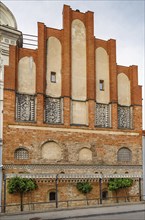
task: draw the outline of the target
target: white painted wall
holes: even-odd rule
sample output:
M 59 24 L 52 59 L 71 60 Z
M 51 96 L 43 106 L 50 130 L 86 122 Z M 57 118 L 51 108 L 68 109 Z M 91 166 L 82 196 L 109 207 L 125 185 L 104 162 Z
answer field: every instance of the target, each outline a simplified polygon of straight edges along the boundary
M 126 106 L 130 106 L 131 104 L 131 95 L 130 92 L 131 94 L 130 90 L 131 92 L 130 87 L 130 81 L 128 77 L 123 73 L 119 73 L 121 74 L 118 74 L 117 78 L 118 92 L 118 104 Z
M 34 62 L 33 57 L 24 57 L 20 59 L 18 65 L 18 91 L 19 93 L 28 94 L 35 94 L 36 90 L 36 66 Z
M 96 68 L 96 101 L 99 103 L 108 104 L 110 101 L 110 87 L 109 70 L 109 57 L 105 49 L 101 47 L 98 47 L 95 52 Z M 100 91 L 99 84 L 100 80 L 103 80 L 104 82 L 104 91 Z
M 52 161 L 56 160 L 56 161 L 61 159 L 62 155 L 60 146 L 56 143 L 54 142 L 47 142 L 49 143 L 45 143 L 42 147 L 42 158 L 44 159 L 48 159 L 46 160 Z
M 85 161 L 83 162 L 88 161 L 92 161 L 92 151 L 90 149 L 84 148 L 80 150 L 79 155 L 79 161 Z
M 85 102 L 72 101 L 71 108 L 72 109 L 71 116 L 71 123 L 73 124 L 77 124 L 88 125 L 88 104 L 89 103 Z
M 62 82 L 61 78 L 62 60 L 62 47 L 60 41 L 55 37 L 49 37 L 47 41 L 47 66 L 46 79 L 47 83 L 46 90 L 46 94 L 52 97 L 60 97 L 61 95 Z M 51 76 L 51 72 L 56 72 L 56 83 L 51 82 L 50 78 Z
M 0 25 L 7 25 L 16 29 L 17 29 L 17 25 L 16 20 L 14 16 L 10 10 L 1 2 L 0 3 Z
M 1 210 L 2 192 L 2 178 L 3 174 L 2 167 L 2 151 L 3 145 L 2 147 L 3 131 L 3 91 L 4 73 L 4 65 L 9 65 L 9 44 L 16 45 L 17 40 L 21 35 L 22 34 L 21 32 L 17 30 L 17 24 L 15 18 L 9 9 L 0 1 L 0 138 L 1 142 L 0 147 L 0 212 Z
M 71 30 L 72 31 L 71 36 L 71 42 L 72 58 L 71 56 L 72 62 L 71 70 L 72 72 L 72 98 L 78 100 L 84 100 L 85 102 L 87 95 L 87 83 L 86 79 L 87 75 L 86 70 L 86 29 L 84 24 L 80 20 L 76 19 L 74 21 L 73 19 Z

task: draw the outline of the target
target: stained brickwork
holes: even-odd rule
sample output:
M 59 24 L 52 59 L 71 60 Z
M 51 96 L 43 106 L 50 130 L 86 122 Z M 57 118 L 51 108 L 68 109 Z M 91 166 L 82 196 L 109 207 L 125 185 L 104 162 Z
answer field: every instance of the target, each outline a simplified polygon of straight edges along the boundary
M 85 13 L 74 11 L 68 6 L 65 5 L 63 11 L 63 30 L 58 30 L 46 27 L 43 23 L 38 23 L 38 49 L 34 50 L 10 46 L 10 65 L 5 67 L 4 96 L 4 134 L 3 157 L 4 173 L 58 173 L 62 172 L 66 173 L 100 173 L 104 174 L 111 173 L 124 174 L 127 172 L 130 176 L 134 174 L 142 175 L 142 101 L 141 88 L 138 84 L 137 70 L 136 66 L 125 67 L 116 65 L 116 41 L 112 39 L 105 41 L 94 37 L 93 13 L 89 11 Z M 82 21 L 86 27 L 87 57 L 87 77 L 86 84 L 87 82 L 88 121 L 88 125 L 71 124 L 72 111 L 71 106 L 71 48 L 71 24 L 74 19 L 78 19 Z M 36 66 L 36 83 L 35 106 L 35 119 L 33 122 L 29 121 L 25 122 L 17 119 L 16 114 L 16 97 L 18 89 L 18 61 L 25 56 L 32 56 Z M 47 116 L 45 110 L 46 98 L 50 100 L 56 97 L 46 97 L 46 47 L 47 39 L 51 36 L 56 37 L 60 42 L 62 46 L 62 86 L 61 97 L 63 100 L 63 105 L 58 104 L 47 108 Z M 95 61 L 95 48 L 101 47 L 106 50 L 109 57 L 110 99 L 108 110 L 105 114 L 108 121 L 100 122 L 102 127 L 96 125 L 96 84 Z M 132 126 L 122 127 L 118 126 L 118 105 L 117 82 L 117 74 L 123 73 L 129 78 L 131 89 L 131 106 L 132 111 L 131 120 Z M 81 198 L 84 196 L 79 194 L 75 187 L 76 183 L 67 182 L 59 184 L 59 200 L 69 200 L 77 197 Z M 31 201 L 48 201 L 48 192 L 55 189 L 55 183 L 48 184 L 48 179 L 38 183 L 39 187 L 36 192 L 32 194 Z M 48 142 L 53 142 L 59 146 L 60 154 L 60 159 L 53 160 L 48 156 L 42 157 L 42 146 Z M 121 147 L 127 147 L 132 153 L 131 161 L 118 161 L 118 152 Z M 28 149 L 29 157 L 24 160 L 18 160 L 15 156 L 15 151 L 18 147 Z M 84 160 L 79 160 L 79 154 L 82 149 L 89 149 L 92 153 L 92 159 Z M 99 184 L 97 183 L 89 197 L 94 198 L 99 197 Z M 135 195 L 139 193 L 138 182 L 130 191 L 131 195 Z M 7 203 L 18 202 L 18 197 L 7 196 Z M 51 169 L 46 169 L 45 165 L 52 165 Z M 107 183 L 103 183 L 103 189 L 107 189 Z M 55 116 L 55 121 L 51 120 L 51 116 Z M 33 168 L 27 167 L 27 165 L 33 166 Z M 110 191 L 108 195 L 113 195 Z M 59 111 L 57 116 L 56 109 Z M 80 158 L 86 158 L 86 155 Z

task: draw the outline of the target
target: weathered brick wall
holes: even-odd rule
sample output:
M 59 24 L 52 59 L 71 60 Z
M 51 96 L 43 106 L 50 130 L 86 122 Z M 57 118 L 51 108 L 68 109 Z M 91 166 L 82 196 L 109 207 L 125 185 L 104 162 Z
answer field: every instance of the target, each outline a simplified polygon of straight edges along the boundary
M 116 65 L 116 41 L 111 39 L 107 41 L 94 38 L 93 12 L 83 13 L 71 10 L 69 6 L 64 6 L 63 17 L 63 29 L 59 30 L 48 28 L 42 23 L 38 23 L 38 50 L 32 50 L 10 46 L 10 65 L 5 67 L 4 98 L 4 133 L 3 156 L 4 173 L 58 173 L 62 172 L 69 173 L 95 173 L 112 174 L 114 173 L 123 174 L 127 172 L 130 174 L 141 174 L 142 156 L 142 109 L 141 88 L 138 84 L 137 71 L 137 66 L 125 67 Z M 87 90 L 88 112 L 88 126 L 71 125 L 71 39 L 71 23 L 74 19 L 80 19 L 86 25 L 87 51 Z M 62 45 L 62 86 L 63 108 L 63 123 L 58 125 L 48 124 L 44 123 L 44 104 L 46 84 L 46 42 L 49 36 L 54 36 L 58 38 Z M 25 56 L 32 56 L 36 64 L 36 121 L 32 123 L 28 122 L 20 122 L 16 121 L 16 108 L 17 76 L 18 61 Z M 95 82 L 96 78 L 95 73 L 95 48 L 102 47 L 108 52 L 109 58 L 110 90 L 111 118 L 111 128 L 97 128 L 95 125 L 95 115 L 96 89 Z M 117 74 L 123 72 L 129 77 L 131 84 L 131 105 L 133 109 L 133 129 L 118 129 L 118 116 L 117 109 L 118 105 L 117 88 Z M 48 161 L 42 158 L 42 145 L 50 141 L 54 141 L 60 146 L 63 158 L 59 161 Z M 59 190 L 60 199 L 74 199 L 74 197 L 84 198 L 76 190 L 72 183 L 61 184 Z M 50 183 L 40 182 L 40 186 L 35 194 L 33 201 L 47 201 L 47 191 L 54 187 L 54 183 L 50 187 Z M 122 147 L 128 147 L 132 152 L 132 160 L 129 162 L 117 162 L 117 152 Z M 14 152 L 19 147 L 26 147 L 29 152 L 29 159 L 25 160 L 20 160 L 14 159 Z M 79 161 L 79 151 L 83 148 L 89 148 L 92 152 L 92 161 Z M 99 195 L 99 188 L 94 186 L 93 190 L 89 197 L 92 198 Z M 9 194 L 7 202 L 18 201 L 18 197 L 11 197 Z M 131 194 L 137 194 L 136 186 L 131 190 Z M 49 166 L 44 168 L 43 165 Z M 30 165 L 29 167 L 23 165 Z
M 25 125 L 22 129 L 16 126 L 4 129 L 4 134 L 5 138 L 3 152 L 3 159 L 4 163 L 26 163 L 26 160 L 23 161 L 19 160 L 14 161 L 14 152 L 18 147 L 23 146 L 28 148 L 31 156 L 27 163 L 43 163 L 43 159 L 41 159 L 41 150 L 42 144 L 49 141 L 53 141 L 57 143 L 62 146 L 62 150 L 64 155 L 64 160 L 58 162 L 61 163 L 82 163 L 78 161 L 78 156 L 79 150 L 85 147 L 92 149 L 93 155 L 93 161 L 88 162 L 86 163 L 93 164 L 97 164 L 118 165 L 117 158 L 117 153 L 120 147 L 128 147 L 132 152 L 132 162 L 126 163 L 129 165 L 142 165 L 142 156 L 141 135 L 139 138 L 138 134 L 132 132 L 131 135 L 124 135 L 123 132 L 121 136 L 116 133 L 109 134 L 109 131 L 103 135 L 103 129 L 101 134 L 96 134 L 86 130 L 83 134 L 83 129 L 81 129 L 80 132 L 75 132 L 75 128 L 72 130 L 63 130 L 59 129 L 56 133 L 55 130 L 48 130 L 45 124 L 46 131 L 43 127 L 38 128 L 37 126 L 33 129 Z M 120 163 L 123 164 L 124 162 Z

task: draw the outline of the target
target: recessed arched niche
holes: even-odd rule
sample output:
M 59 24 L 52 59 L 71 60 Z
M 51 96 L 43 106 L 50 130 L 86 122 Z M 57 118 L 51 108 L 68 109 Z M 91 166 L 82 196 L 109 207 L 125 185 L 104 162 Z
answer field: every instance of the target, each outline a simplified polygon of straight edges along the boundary
M 47 43 L 47 59 L 46 57 L 47 63 L 46 80 L 47 81 L 46 88 L 46 94 L 52 97 L 60 97 L 61 95 L 61 78 L 62 60 L 62 47 L 60 41 L 55 37 L 52 36 L 48 38 Z
M 51 142 L 45 142 L 47 143 L 43 144 L 42 149 L 42 158 L 45 159 L 49 160 L 50 161 L 54 161 L 54 160 L 56 161 L 61 159 L 62 155 L 61 149 L 59 145 L 60 144 L 55 143 L 57 142 L 49 141 Z
M 76 19 L 72 21 L 71 32 L 71 50 L 72 52 L 71 56 L 72 62 L 71 68 L 72 76 L 72 98 L 78 100 L 86 100 L 86 96 L 87 92 L 86 87 L 87 89 L 86 78 L 86 29 L 84 23 L 78 19 Z
M 110 88 L 109 71 L 109 56 L 104 48 L 100 47 L 99 46 L 96 50 L 95 54 L 96 66 L 96 100 L 98 103 L 102 103 L 107 104 L 110 102 Z
M 27 56 L 20 59 L 18 65 L 18 91 L 19 93 L 28 94 L 35 94 L 36 90 L 36 66 L 33 57 L 27 57 Z
M 91 150 L 87 148 L 84 148 L 80 150 L 79 153 L 79 161 L 92 161 L 92 151 Z
M 130 85 L 130 81 L 128 77 L 123 73 L 121 73 L 117 75 L 119 76 L 117 78 L 118 84 L 118 104 L 125 106 L 130 106 L 131 104 L 131 100 Z

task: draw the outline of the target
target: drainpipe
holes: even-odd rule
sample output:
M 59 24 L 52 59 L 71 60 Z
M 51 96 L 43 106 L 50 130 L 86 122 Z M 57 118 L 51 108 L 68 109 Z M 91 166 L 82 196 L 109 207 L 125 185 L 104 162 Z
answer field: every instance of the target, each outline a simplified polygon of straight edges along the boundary
M 99 182 L 100 194 L 100 204 L 102 204 L 102 178 L 103 177 L 99 178 Z
M 55 197 L 56 201 L 56 208 L 58 208 L 58 177 L 59 173 L 58 175 L 57 173 L 55 181 L 56 189 L 56 199 Z
M 3 179 L 4 177 L 4 207 L 3 211 L 5 214 L 6 210 L 6 176 L 5 173 Z

